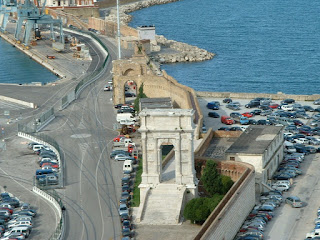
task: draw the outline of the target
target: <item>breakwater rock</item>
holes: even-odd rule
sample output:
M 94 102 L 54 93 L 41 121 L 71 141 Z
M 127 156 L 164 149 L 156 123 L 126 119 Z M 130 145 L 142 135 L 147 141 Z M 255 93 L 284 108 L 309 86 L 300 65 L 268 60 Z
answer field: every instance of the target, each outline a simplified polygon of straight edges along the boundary
M 166 39 L 165 37 L 161 35 L 157 35 L 156 37 L 156 41 L 158 45 L 160 45 L 162 49 L 169 48 L 175 51 L 173 52 L 175 53 L 170 52 L 162 51 L 153 55 L 155 60 L 162 63 L 188 62 L 192 62 L 203 61 L 211 59 L 214 57 L 214 54 L 207 51 L 198 47 L 189 45 L 185 43 L 175 41 Z
M 124 5 L 121 5 L 119 9 L 120 20 L 122 24 L 127 24 L 131 21 L 132 17 L 133 16 L 126 14 L 135 11 L 152 6 L 156 5 L 160 5 L 178 1 L 180 0 L 142 0 L 144 1 L 140 1 Z M 114 10 L 110 15 L 105 18 L 107 20 L 112 21 L 116 21 L 116 14 Z
M 167 39 L 161 35 L 156 35 L 156 44 L 161 46 L 161 52 L 154 52 L 152 55 L 155 60 L 162 63 L 190 62 L 205 61 L 213 58 L 215 54 L 199 48 L 195 46 L 188 45 L 188 44 Z M 120 22 L 126 25 L 131 21 L 132 17 L 133 16 L 126 14 L 143 8 L 146 8 L 154 5 L 158 5 L 165 4 L 178 1 L 179 0 L 144 0 L 125 5 L 120 6 L 119 10 Z M 105 20 L 110 21 L 117 22 L 117 16 L 116 9 L 111 10 L 109 15 L 105 17 Z

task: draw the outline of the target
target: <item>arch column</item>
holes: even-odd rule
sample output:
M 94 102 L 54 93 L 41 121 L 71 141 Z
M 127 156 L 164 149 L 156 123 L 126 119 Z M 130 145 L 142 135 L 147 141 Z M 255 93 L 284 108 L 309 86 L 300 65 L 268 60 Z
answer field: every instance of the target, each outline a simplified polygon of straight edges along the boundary
M 176 139 L 174 147 L 175 151 L 175 178 L 176 184 L 177 184 L 181 185 L 182 183 L 181 165 L 181 142 L 180 133 L 178 138 L 176 138 Z

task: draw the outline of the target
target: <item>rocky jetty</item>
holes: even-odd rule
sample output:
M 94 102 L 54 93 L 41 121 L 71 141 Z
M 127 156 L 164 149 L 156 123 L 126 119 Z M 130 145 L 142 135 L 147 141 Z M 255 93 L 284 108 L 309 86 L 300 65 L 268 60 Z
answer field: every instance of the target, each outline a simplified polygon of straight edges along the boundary
M 154 52 L 152 55 L 155 60 L 162 63 L 190 62 L 205 61 L 213 58 L 215 54 L 199 48 L 195 46 L 188 45 L 188 44 L 167 39 L 161 35 L 157 35 L 156 38 L 157 45 L 160 45 L 162 50 L 159 52 Z M 120 6 L 119 10 L 120 18 L 121 23 L 127 25 L 131 20 L 132 16 L 127 14 L 128 13 L 155 5 L 159 5 L 174 2 L 179 0 L 146 0 Z M 116 11 L 111 11 L 109 15 L 105 19 L 109 21 L 116 21 Z M 163 49 L 171 49 L 171 51 L 163 51 Z
M 162 63 L 188 62 L 192 62 L 208 60 L 213 58 L 214 54 L 207 51 L 198 47 L 189 45 L 185 43 L 175 41 L 166 39 L 165 37 L 161 35 L 157 35 L 156 38 L 157 44 L 161 46 L 162 50 L 164 48 L 169 48 L 175 50 L 175 52 L 173 53 L 166 53 L 165 51 L 154 54 L 154 60 L 158 61 Z

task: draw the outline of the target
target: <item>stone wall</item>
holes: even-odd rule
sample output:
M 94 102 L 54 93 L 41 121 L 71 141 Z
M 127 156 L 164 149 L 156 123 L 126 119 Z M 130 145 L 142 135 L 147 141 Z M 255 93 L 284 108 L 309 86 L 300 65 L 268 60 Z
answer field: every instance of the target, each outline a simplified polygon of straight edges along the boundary
M 254 206 L 255 202 L 255 171 L 253 166 L 247 163 L 232 161 L 216 161 L 219 173 L 226 176 L 230 176 L 233 181 L 235 182 L 233 186 L 228 192 L 216 208 L 210 215 L 202 226 L 199 232 L 195 238 L 197 240 L 201 239 L 224 240 L 232 240 L 234 238 L 245 219 Z M 213 137 L 223 137 L 221 131 L 213 131 L 209 129 L 208 133 L 196 150 L 195 153 L 195 164 L 198 173 L 210 158 L 202 156 L 205 151 L 208 147 Z M 234 226 L 231 229 L 230 226 Z
M 255 205 L 255 177 L 253 167 L 248 164 L 246 166 L 241 163 L 242 167 L 238 167 L 236 162 L 225 162 L 221 167 L 222 172 L 229 171 L 234 168 L 234 171 L 238 171 L 238 173 L 233 173 L 241 176 L 234 184 L 216 208 L 210 215 L 202 226 L 198 234 L 194 239 L 197 240 L 203 239 L 218 240 L 232 240 L 234 238 L 245 219 Z M 246 170 L 241 174 L 242 169 Z
M 291 98 L 296 100 L 297 101 L 313 101 L 320 98 L 320 94 L 308 95 L 301 95 L 285 94 L 280 92 L 276 94 L 258 93 L 243 93 L 223 92 L 212 92 L 196 91 L 197 96 L 200 97 L 224 98 L 229 98 L 248 99 L 252 99 L 258 97 L 263 97 L 270 98 L 274 100 L 282 100 L 287 98 Z
M 101 32 L 101 33 L 110 37 L 116 38 L 117 34 L 117 23 L 113 21 L 100 19 L 98 18 L 93 17 L 89 17 L 88 20 L 88 27 L 91 28 L 95 29 Z M 121 25 L 120 29 L 121 37 L 133 37 L 138 38 L 138 32 L 137 30 L 126 25 Z
M 162 75 L 156 75 L 154 71 L 150 67 L 150 61 L 147 56 L 142 55 L 138 55 L 128 60 L 113 60 L 114 87 L 113 104 L 125 103 L 124 90 L 124 86 L 127 81 L 132 80 L 136 83 L 138 90 L 143 83 L 144 92 L 148 97 L 157 98 L 170 97 L 174 107 L 177 107 L 185 109 L 195 109 L 194 121 L 197 125 L 196 133 L 195 134 L 197 139 L 199 138 L 200 130 L 202 126 L 203 120 L 202 112 L 194 90 L 179 83 L 164 71 L 162 71 Z

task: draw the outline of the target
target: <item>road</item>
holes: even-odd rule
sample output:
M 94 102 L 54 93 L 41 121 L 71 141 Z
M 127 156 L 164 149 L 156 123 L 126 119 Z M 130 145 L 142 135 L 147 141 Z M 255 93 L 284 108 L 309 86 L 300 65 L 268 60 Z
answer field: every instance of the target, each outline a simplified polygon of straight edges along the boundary
M 118 133 L 113 130 L 113 124 L 116 122 L 115 111 L 112 100 L 112 92 L 104 92 L 103 87 L 107 79 L 111 78 L 110 72 L 112 59 L 115 59 L 115 50 L 112 45 L 108 45 L 110 53 L 110 58 L 104 75 L 97 81 L 84 90 L 80 97 L 66 109 L 57 113 L 56 120 L 45 129 L 45 133 L 54 138 L 59 144 L 61 149 L 63 150 L 65 171 L 65 189 L 59 190 L 66 208 L 66 228 L 65 239 L 88 239 L 93 240 L 116 239 L 120 239 L 121 227 L 118 212 L 118 202 L 120 194 L 121 176 L 122 163 L 110 160 L 109 156 L 111 147 L 110 144 L 113 138 Z
M 65 239 L 86 239 L 90 240 L 101 239 L 120 239 L 121 227 L 117 208 L 120 194 L 122 162 L 113 162 L 109 158 L 111 140 L 118 133 L 113 130 L 113 125 L 116 121 L 115 112 L 112 101 L 112 92 L 103 92 L 103 87 L 107 80 L 111 78 L 110 72 L 112 68 L 111 64 L 113 59 L 116 59 L 116 48 L 105 36 L 102 40 L 107 44 L 110 56 L 103 75 L 94 83 L 90 85 L 81 93 L 80 97 L 64 110 L 58 111 L 61 98 L 78 83 L 74 80 L 62 82 L 54 86 L 6 86 L 0 88 L 0 94 L 36 103 L 40 107 L 36 109 L 21 109 L 11 112 L 10 118 L 21 117 L 20 123 L 30 121 L 38 114 L 55 105 L 55 120 L 42 130 L 43 133 L 52 137 L 58 142 L 63 153 L 64 165 L 65 188 L 58 191 L 66 208 L 66 226 Z M 93 58 L 88 71 L 94 71 L 100 67 L 104 60 L 103 56 L 94 45 L 87 41 L 90 48 L 90 53 Z M 0 137 L 12 138 L 16 133 L 16 122 L 5 127 L 6 135 Z M 125 52 L 123 56 L 129 56 L 130 52 Z
M 300 208 L 292 208 L 286 204 L 282 204 L 275 212 L 275 217 L 267 225 L 264 235 L 266 240 L 280 239 L 283 240 L 300 240 L 305 238 L 306 234 L 314 228 L 314 221 L 317 216 L 317 209 L 319 208 L 320 188 L 319 189 L 320 180 L 318 172 L 320 167 L 320 154 L 313 154 L 307 156 L 305 161 L 300 165 L 304 175 L 295 178 L 293 187 L 288 192 L 284 193 L 284 198 L 293 195 L 300 197 L 304 203 L 304 207 Z

